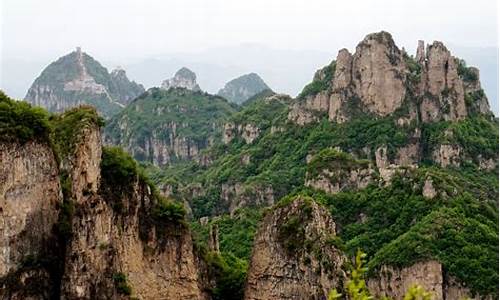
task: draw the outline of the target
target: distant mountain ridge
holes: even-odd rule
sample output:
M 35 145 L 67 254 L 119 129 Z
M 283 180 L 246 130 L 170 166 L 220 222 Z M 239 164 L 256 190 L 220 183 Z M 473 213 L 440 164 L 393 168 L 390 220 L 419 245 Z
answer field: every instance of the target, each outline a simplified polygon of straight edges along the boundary
M 45 68 L 40 75 L 33 83 L 25 96 L 25 100 L 34 105 L 41 106 L 52 112 L 60 112 L 72 107 L 84 104 L 94 105 L 102 115 L 109 117 L 121 110 L 123 106 L 139 95 L 143 93 L 144 89 L 142 85 L 132 82 L 128 79 L 124 70 L 115 70 L 111 74 L 97 61 L 89 55 L 85 53 L 78 47 L 76 51 L 60 58 Z
M 225 84 L 224 88 L 220 89 L 217 94 L 235 103 L 241 104 L 250 98 L 261 92 L 265 90 L 271 90 L 258 74 L 254 73 L 250 73 L 241 76 L 232 80 Z

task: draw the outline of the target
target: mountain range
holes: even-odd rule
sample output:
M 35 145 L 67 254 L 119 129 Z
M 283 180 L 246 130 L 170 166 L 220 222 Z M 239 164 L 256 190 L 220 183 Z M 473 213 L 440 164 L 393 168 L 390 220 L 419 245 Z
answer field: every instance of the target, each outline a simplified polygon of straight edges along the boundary
M 205 91 L 196 74 L 186 67 L 163 76 L 154 86 L 134 97 L 121 97 L 132 83 L 119 71 L 109 73 L 94 60 L 80 51 L 73 52 L 47 68 L 29 90 L 68 93 L 39 102 L 54 112 L 0 95 L 0 203 L 4 221 L 0 267 L 0 298 L 13 299 L 324 299 L 340 294 L 350 300 L 367 293 L 377 298 L 406 299 L 413 293 L 428 292 L 431 299 L 498 299 L 498 119 L 492 112 L 481 82 L 485 75 L 455 55 L 441 42 L 418 41 L 414 55 L 399 47 L 388 32 L 369 33 L 352 51 L 343 48 L 319 68 L 295 97 L 273 91 L 253 75 L 229 81 L 218 96 Z M 119 103 L 117 111 L 103 108 L 102 104 Z M 89 95 L 106 95 L 102 98 L 86 102 Z

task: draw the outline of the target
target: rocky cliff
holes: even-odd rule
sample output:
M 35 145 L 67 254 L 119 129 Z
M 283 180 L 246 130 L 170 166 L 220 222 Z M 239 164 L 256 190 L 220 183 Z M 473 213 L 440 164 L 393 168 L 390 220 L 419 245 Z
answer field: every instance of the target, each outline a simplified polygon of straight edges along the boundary
M 432 299 L 440 300 L 453 299 L 482 299 L 479 295 L 473 296 L 470 290 L 462 285 L 455 279 L 446 274 L 443 269 L 442 264 L 437 261 L 432 260 L 417 263 L 409 267 L 403 268 L 397 268 L 385 266 L 381 269 L 379 277 L 368 281 L 368 286 L 371 292 L 377 297 L 389 297 L 392 299 L 402 299 L 412 286 L 419 285 L 431 294 Z M 487 297 L 488 300 L 493 297 Z
M 223 97 L 237 104 L 241 104 L 252 97 L 266 90 L 271 90 L 268 86 L 257 73 L 250 73 L 241 76 L 230 81 L 226 83 L 224 87 L 218 91 L 218 95 Z
M 317 72 L 311 84 L 305 87 L 301 95 L 302 100 L 295 105 L 289 115 L 289 119 L 301 125 L 315 121 L 318 113 L 327 114 L 329 119 L 336 122 L 346 122 L 361 113 L 382 117 L 398 113 L 401 117 L 397 122 L 404 123 L 414 120 L 426 123 L 444 120 L 454 121 L 463 119 L 468 115 L 477 113 L 489 114 L 489 106 L 480 86 L 478 69 L 465 66 L 464 62 L 452 56 L 442 42 L 435 42 L 424 49 L 424 43 L 420 40 L 415 58 L 408 55 L 405 51 L 398 48 L 388 32 L 380 32 L 368 35 L 357 46 L 353 55 L 346 48 L 339 51 L 336 61 Z
M 202 91 L 196 81 L 196 74 L 187 68 L 183 67 L 176 72 L 173 78 L 164 80 L 161 85 L 161 88 L 167 90 L 171 88 L 183 88 L 194 91 Z
M 130 82 L 126 76 L 124 71 L 116 71 L 111 74 L 98 62 L 86 53 L 82 52 L 78 47 L 76 51 L 60 58 L 46 67 L 32 85 L 25 96 L 25 100 L 34 105 L 43 107 L 52 112 L 60 112 L 72 107 L 84 104 L 94 105 L 102 115 L 109 117 L 121 110 L 124 104 L 126 104 L 132 99 L 144 92 L 144 88 L 134 82 Z
M 329 213 L 311 199 L 305 198 L 297 198 L 277 204 L 276 208 L 265 217 L 256 235 L 245 290 L 245 299 L 325 299 L 332 288 L 342 289 L 345 274 L 342 268 L 346 259 L 335 246 L 336 226 Z
M 208 287 L 202 278 L 207 270 L 194 248 L 189 229 L 185 223 L 183 206 L 161 197 L 138 171 L 136 162 L 118 148 L 101 148 L 100 123 L 96 111 L 89 107 L 76 108 L 51 118 L 49 127 L 47 116 L 28 106 L 1 98 L 2 103 L 22 110 L 25 116 L 31 115 L 30 119 L 12 118 L 18 124 L 16 131 L 7 131 L 10 127 L 0 127 L 3 134 L 0 149 L 1 164 L 0 199 L 3 233 L 0 243 L 2 250 L 0 282 L 2 299 L 126 299 L 133 296 L 142 299 L 206 299 Z M 40 129 L 44 134 L 26 136 L 23 132 L 31 127 Z M 34 122 L 31 126 L 20 122 Z M 3 110 L 2 117 L 9 117 Z

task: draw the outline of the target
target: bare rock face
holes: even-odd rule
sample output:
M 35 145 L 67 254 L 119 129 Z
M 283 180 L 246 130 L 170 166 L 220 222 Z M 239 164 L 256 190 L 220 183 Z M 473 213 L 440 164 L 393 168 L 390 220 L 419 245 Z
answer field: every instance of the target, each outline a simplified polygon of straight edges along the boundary
M 245 124 L 225 123 L 223 130 L 223 140 L 224 144 L 228 144 L 235 138 L 239 136 L 244 139 L 246 144 L 250 144 L 259 137 L 260 133 L 260 128 L 253 124 L 249 123 Z
M 132 194 L 124 200 L 126 215 L 118 213 L 100 197 L 90 197 L 86 203 L 78 206 L 79 215 L 73 220 L 74 235 L 67 253 L 68 261 L 65 268 L 62 290 L 65 299 L 104 299 L 120 297 L 115 289 L 114 280 L 118 274 L 125 274 L 134 296 L 144 299 L 204 299 L 205 296 L 201 290 L 197 266 L 198 260 L 193 251 L 193 246 L 189 230 L 181 225 L 165 225 L 160 228 L 149 223 L 150 216 L 146 212 L 154 205 L 152 196 L 148 188 L 140 185 L 136 185 Z
M 421 106 L 421 113 L 422 121 L 427 122 L 438 121 L 442 119 L 447 120 L 459 120 L 464 118 L 467 114 L 463 81 L 459 77 L 456 60 L 441 42 L 435 42 L 427 47 L 426 60 L 424 65 L 423 78 L 424 97 Z
M 198 258 L 195 254 L 189 230 L 180 223 L 172 223 L 156 224 L 152 215 L 157 200 L 147 184 L 137 179 L 126 192 L 118 196 L 113 191 L 119 188 L 103 182 L 99 185 L 101 142 L 98 127 L 81 130 L 80 142 L 76 144 L 70 171 L 73 188 L 73 197 L 77 200 L 75 209 L 78 213 L 73 218 L 71 227 L 73 234 L 66 250 L 66 260 L 61 289 L 62 299 L 111 299 L 120 297 L 120 291 L 116 289 L 116 277 L 122 274 L 126 276 L 127 284 L 132 288 L 133 294 L 142 299 L 204 299 L 199 280 Z M 99 191 L 91 190 L 99 186 Z
M 385 116 L 393 112 L 400 107 L 405 96 L 405 75 L 406 67 L 402 57 L 402 52 L 398 49 L 389 33 L 385 32 L 381 32 L 368 35 L 357 47 L 353 59 L 353 77 L 356 93 L 367 110 L 381 116 Z
M 244 299 L 325 299 L 331 289 L 336 288 L 342 291 L 342 281 L 345 277 L 345 272 L 340 268 L 346 259 L 337 248 L 328 243 L 328 239 L 335 238 L 336 226 L 327 210 L 310 199 L 304 198 L 297 198 L 290 203 L 279 205 L 265 217 L 256 235 L 245 291 Z
M 171 88 L 184 88 L 189 90 L 198 91 L 202 91 L 196 81 L 196 74 L 187 68 L 183 67 L 176 72 L 173 78 L 163 81 L 160 88 L 167 90 Z
M 62 201 L 62 197 L 60 192 L 59 175 L 56 161 L 50 146 L 46 143 L 32 141 L 25 144 L 13 143 L 0 143 L 0 225 L 2 233 L 0 240 L 0 277 L 3 278 L 14 271 L 29 257 L 36 259 L 49 253 L 47 246 L 53 238 L 53 227 L 58 219 L 59 212 L 58 208 Z M 23 276 L 30 277 L 28 273 Z M 1 289 L 0 295 L 5 290 Z
M 438 148 L 433 151 L 432 155 L 434 162 L 444 168 L 450 166 L 460 166 L 462 149 L 460 146 L 456 145 L 443 144 L 438 146 Z
M 427 178 L 424 183 L 423 189 L 422 192 L 423 196 L 428 199 L 433 199 L 437 194 L 437 192 L 433 185 L 433 181 L 431 178 Z
M 77 202 L 80 203 L 85 200 L 85 194 L 95 194 L 98 190 L 100 179 L 100 164 L 102 151 L 100 130 L 97 125 L 93 124 L 81 129 L 79 142 L 75 147 L 75 152 L 70 156 L 72 157 L 64 162 L 69 165 L 63 167 L 69 171 L 72 182 L 72 192 Z
M 387 266 L 383 266 L 379 272 L 378 277 L 368 280 L 368 287 L 371 293 L 378 298 L 385 296 L 397 300 L 402 300 L 405 294 L 412 285 L 419 285 L 432 295 L 432 299 L 440 300 L 451 299 L 480 299 L 479 296 L 473 297 L 470 291 L 459 283 L 453 278 L 446 275 L 441 264 L 437 261 L 431 260 L 415 263 L 414 265 L 400 269 Z

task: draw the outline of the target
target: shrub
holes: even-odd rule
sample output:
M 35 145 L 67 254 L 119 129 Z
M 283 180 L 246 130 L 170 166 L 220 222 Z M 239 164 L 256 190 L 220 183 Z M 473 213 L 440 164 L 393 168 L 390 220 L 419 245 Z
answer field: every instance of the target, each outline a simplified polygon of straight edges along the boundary
M 129 285 L 127 281 L 127 277 L 124 273 L 118 272 L 120 273 L 116 273 L 113 275 L 113 279 L 115 286 L 116 289 L 119 294 L 126 295 L 128 296 L 132 294 L 132 289 Z
M 74 150 L 75 143 L 78 142 L 80 133 L 83 129 L 95 126 L 100 127 L 104 126 L 104 120 L 98 114 L 94 107 L 90 106 L 80 106 L 68 110 L 63 113 L 51 116 L 50 121 L 54 129 L 52 137 L 53 142 L 53 146 L 60 159 L 69 157 Z
M 175 202 L 171 200 L 168 200 L 162 197 L 159 197 L 156 206 L 153 211 L 154 216 L 159 220 L 164 221 L 175 222 L 179 222 L 185 219 L 186 211 L 182 203 Z
M 459 75 L 464 81 L 469 82 L 474 82 L 478 80 L 477 74 L 473 72 L 471 68 L 467 67 L 465 60 L 461 59 L 457 59 L 457 70 Z
M 13 141 L 18 141 L 22 143 L 37 139 L 48 141 L 50 136 L 51 128 L 49 121 L 49 115 L 44 109 L 32 106 L 24 101 L 16 101 L 9 98 L 0 90 L 0 140 Z

